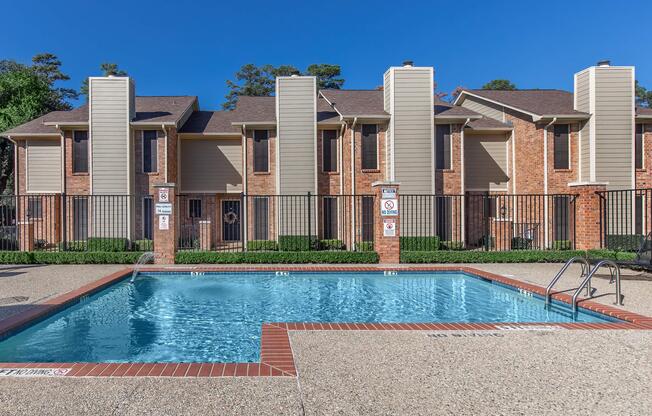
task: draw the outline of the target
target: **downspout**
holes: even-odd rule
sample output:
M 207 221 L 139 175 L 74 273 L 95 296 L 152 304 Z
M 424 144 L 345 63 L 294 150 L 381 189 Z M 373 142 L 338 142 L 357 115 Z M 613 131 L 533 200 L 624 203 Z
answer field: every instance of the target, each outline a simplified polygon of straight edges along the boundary
M 544 199 L 545 237 L 544 239 L 545 243 L 545 248 L 548 248 L 549 244 L 549 227 L 548 192 L 548 152 L 547 154 L 548 146 L 547 142 L 548 140 L 548 128 L 553 125 L 557 121 L 557 117 L 554 117 L 551 122 L 544 127 Z
M 354 116 L 354 119 L 350 129 L 351 131 L 351 149 L 350 147 L 351 155 L 351 220 L 351 243 L 354 244 L 355 242 L 356 223 L 355 196 L 355 127 L 357 123 L 358 118 Z
M 462 199 L 461 210 L 461 238 L 464 245 L 466 241 L 465 228 L 465 176 L 464 153 L 464 131 L 465 127 L 469 124 L 471 119 L 467 118 L 463 125 L 461 126 L 460 133 L 460 175 Z
M 14 177 L 13 184 L 14 190 L 14 195 L 18 195 L 19 191 L 18 182 L 19 175 L 18 174 L 19 170 L 18 161 L 18 145 L 16 141 L 11 138 L 11 136 L 7 136 L 7 139 L 13 144 L 14 150 Z
M 168 184 L 168 134 L 164 124 L 161 125 L 161 126 L 164 133 L 164 157 L 165 161 L 164 178 L 164 182 Z
M 246 197 L 248 188 L 247 186 L 248 178 L 247 171 L 248 167 L 246 134 L 246 124 L 241 125 L 242 135 L 242 145 L 243 167 L 243 198 L 242 205 L 243 203 L 242 212 L 245 214 L 241 216 L 243 223 L 243 245 L 246 251 L 246 243 L 248 240 L 248 210 L 247 197 Z

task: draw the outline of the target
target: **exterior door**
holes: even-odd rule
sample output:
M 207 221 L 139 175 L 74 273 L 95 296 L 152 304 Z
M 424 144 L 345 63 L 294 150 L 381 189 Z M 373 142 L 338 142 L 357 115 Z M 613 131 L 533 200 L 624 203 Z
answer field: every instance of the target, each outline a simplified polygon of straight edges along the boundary
M 240 241 L 240 200 L 227 200 L 222 202 L 222 241 Z

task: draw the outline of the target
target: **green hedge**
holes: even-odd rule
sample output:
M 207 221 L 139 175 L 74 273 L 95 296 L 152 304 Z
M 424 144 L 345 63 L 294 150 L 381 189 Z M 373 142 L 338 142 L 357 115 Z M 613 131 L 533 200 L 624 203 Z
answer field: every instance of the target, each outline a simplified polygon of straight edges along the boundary
M 365 241 L 357 243 L 356 244 L 356 251 L 359 252 L 365 252 L 374 251 L 374 243 L 371 241 Z
M 557 240 L 553 242 L 552 250 L 571 250 L 572 248 L 572 242 L 569 240 Z
M 435 251 L 439 250 L 440 246 L 440 238 L 437 236 L 427 236 L 423 237 L 399 237 L 400 241 L 400 247 L 402 251 Z
M 99 252 L 121 252 L 128 251 L 129 247 L 129 240 L 126 238 L 112 238 L 90 237 L 87 242 L 87 247 L 88 251 Z
M 316 236 L 298 235 L 284 235 L 279 237 L 279 251 L 305 251 L 314 250 L 318 249 L 319 242 Z
M 513 237 L 511 241 L 511 249 L 514 250 L 531 250 L 532 248 L 532 239 L 530 239 L 522 237 Z
M 402 252 L 400 257 L 402 263 L 562 263 L 573 257 L 578 256 L 586 257 L 590 259 L 608 259 L 622 261 L 630 261 L 636 258 L 636 254 L 606 250 L 517 250 L 515 251 L 498 251 L 494 252 L 480 251 L 443 251 Z
M 40 252 L 0 252 L 0 264 L 134 264 L 142 254 L 141 252 Z
M 250 251 L 278 251 L 278 243 L 273 240 L 252 240 L 247 243 L 247 249 Z
M 132 244 L 132 249 L 135 251 L 139 251 L 144 252 L 149 251 L 153 251 L 153 240 L 145 239 L 141 239 L 143 240 L 134 240 Z
M 463 250 L 464 248 L 464 243 L 461 241 L 442 241 L 440 245 L 442 251 L 443 250 Z
M 605 241 L 606 245 L 610 250 L 627 251 L 634 251 L 634 252 L 638 250 L 644 237 L 642 234 L 631 234 L 627 235 L 606 235 L 606 239 Z
M 345 245 L 343 241 L 342 240 L 334 239 L 327 239 L 325 240 L 320 240 L 319 243 L 319 249 L 322 250 L 343 250 L 345 249 Z
M 372 251 L 362 252 L 332 251 L 311 251 L 309 252 L 250 252 L 228 253 L 206 252 L 177 252 L 175 259 L 176 264 L 237 264 L 241 263 L 258 264 L 273 264 L 324 263 L 378 263 L 378 254 Z

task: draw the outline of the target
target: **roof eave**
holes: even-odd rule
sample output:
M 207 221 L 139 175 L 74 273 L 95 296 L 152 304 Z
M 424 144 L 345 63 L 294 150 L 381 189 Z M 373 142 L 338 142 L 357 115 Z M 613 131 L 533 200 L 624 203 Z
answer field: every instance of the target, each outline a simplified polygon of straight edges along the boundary
M 232 122 L 231 125 L 239 127 L 244 125 L 251 126 L 262 126 L 277 125 L 276 121 L 254 121 L 250 122 L 244 121 L 239 121 L 235 122 Z
M 591 117 L 590 116 L 589 114 L 543 114 L 545 115 L 541 115 L 538 121 L 543 120 L 561 119 L 566 120 L 587 120 Z
M 465 90 L 463 90 L 456 99 L 453 104 L 458 106 L 458 101 L 463 100 L 463 95 L 468 95 L 506 108 L 531 116 L 535 122 L 541 120 L 541 115 L 516 107 L 494 100 L 475 94 L 469 92 Z
M 47 126 L 58 127 L 67 127 L 84 126 L 88 126 L 88 122 L 81 121 L 69 122 L 61 122 L 50 121 L 46 122 L 43 122 L 43 125 Z
M 213 136 L 222 137 L 240 137 L 242 133 L 238 132 L 182 132 L 178 133 L 179 138 L 186 137 L 186 138 L 199 137 Z
M 0 133 L 0 137 L 54 137 L 61 137 L 61 133 L 23 133 L 25 132 L 18 133 L 6 132 L 4 133 Z

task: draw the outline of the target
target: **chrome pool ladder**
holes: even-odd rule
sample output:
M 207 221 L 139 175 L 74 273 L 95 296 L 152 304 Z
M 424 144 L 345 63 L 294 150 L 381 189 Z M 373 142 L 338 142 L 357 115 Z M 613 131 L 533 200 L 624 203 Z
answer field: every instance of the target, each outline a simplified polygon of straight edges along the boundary
M 581 263 L 582 268 L 580 277 L 583 277 L 589 275 L 591 270 L 590 265 L 587 259 L 583 257 L 577 256 L 567 261 L 551 281 L 546 288 L 545 295 L 545 305 L 548 306 L 550 302 L 552 288 L 560 279 L 571 265 L 578 262 Z M 589 278 L 587 289 L 587 296 L 591 290 L 590 284 L 590 280 Z
M 588 290 L 592 278 L 601 266 L 609 266 L 611 276 L 609 284 L 616 282 L 616 305 L 622 305 L 621 286 L 621 281 L 620 268 L 614 261 L 608 260 L 600 260 L 593 268 L 584 279 L 574 293 L 572 297 L 572 307 L 573 313 L 577 312 L 577 299 L 582 288 L 586 286 Z

